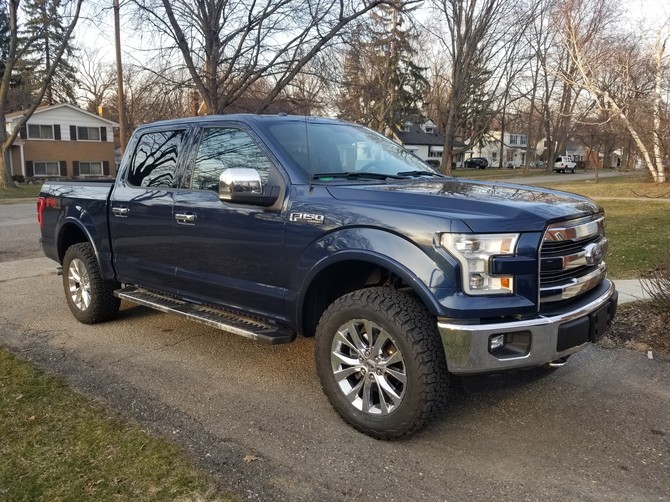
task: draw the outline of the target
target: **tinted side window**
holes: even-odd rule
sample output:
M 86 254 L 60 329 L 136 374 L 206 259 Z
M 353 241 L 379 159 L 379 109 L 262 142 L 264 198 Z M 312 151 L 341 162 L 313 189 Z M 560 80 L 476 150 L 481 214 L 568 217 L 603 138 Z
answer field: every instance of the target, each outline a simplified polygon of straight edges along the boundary
M 185 133 L 182 129 L 177 131 L 164 131 L 144 134 L 140 139 L 134 152 L 127 180 L 129 184 L 139 187 L 156 187 L 167 188 L 172 187 L 176 173 L 178 155 Z
M 203 132 L 199 147 L 191 180 L 191 188 L 196 189 L 218 191 L 219 177 L 223 170 L 229 168 L 251 168 L 257 170 L 260 174 L 264 184 L 266 183 L 272 163 L 251 136 L 243 130 L 232 128 L 206 128 Z

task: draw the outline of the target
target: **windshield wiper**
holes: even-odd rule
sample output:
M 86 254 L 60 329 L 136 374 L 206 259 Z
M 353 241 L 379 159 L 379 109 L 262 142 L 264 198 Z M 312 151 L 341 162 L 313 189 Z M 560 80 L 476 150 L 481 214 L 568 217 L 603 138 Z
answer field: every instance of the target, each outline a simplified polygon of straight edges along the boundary
M 397 173 L 398 177 L 420 177 L 424 176 L 431 177 L 438 177 L 442 178 L 446 177 L 445 175 L 430 171 L 426 171 L 417 170 L 413 171 L 409 171 L 401 172 Z
M 331 173 L 315 173 L 311 179 L 317 180 L 344 179 L 351 180 L 366 179 L 380 180 L 393 179 L 401 179 L 404 177 L 402 176 L 371 172 L 335 172 Z

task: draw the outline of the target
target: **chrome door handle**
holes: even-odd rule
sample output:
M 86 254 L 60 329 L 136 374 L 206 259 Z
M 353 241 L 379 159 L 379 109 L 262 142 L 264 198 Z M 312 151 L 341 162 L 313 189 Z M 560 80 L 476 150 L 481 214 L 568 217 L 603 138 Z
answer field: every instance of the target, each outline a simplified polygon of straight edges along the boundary
M 113 214 L 118 217 L 127 217 L 129 212 L 129 208 L 123 207 L 113 207 L 112 210 Z
M 175 218 L 178 223 L 185 224 L 194 224 L 197 217 L 193 214 L 183 214 L 177 213 L 176 215 L 175 213 Z

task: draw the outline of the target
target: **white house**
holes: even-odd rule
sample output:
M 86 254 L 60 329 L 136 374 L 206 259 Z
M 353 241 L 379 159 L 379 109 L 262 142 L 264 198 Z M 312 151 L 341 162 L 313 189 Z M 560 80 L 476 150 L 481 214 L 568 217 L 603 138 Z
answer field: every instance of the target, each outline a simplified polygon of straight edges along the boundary
M 474 145 L 471 151 L 473 157 L 483 157 L 487 159 L 491 167 L 512 167 L 516 168 L 524 165 L 526 158 L 526 149 L 528 145 L 528 139 L 527 135 L 516 132 L 505 132 L 502 144 L 503 149 L 502 154 L 502 159 L 500 158 L 501 152 L 501 131 L 490 131 L 478 145 Z

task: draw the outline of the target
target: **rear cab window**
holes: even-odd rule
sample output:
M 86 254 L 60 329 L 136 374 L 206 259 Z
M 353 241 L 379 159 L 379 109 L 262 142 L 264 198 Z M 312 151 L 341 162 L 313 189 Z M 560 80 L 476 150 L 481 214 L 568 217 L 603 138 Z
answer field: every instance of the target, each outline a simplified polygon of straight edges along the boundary
M 178 159 L 186 133 L 184 129 L 146 132 L 138 140 L 132 156 L 126 179 L 128 184 L 135 187 L 154 188 L 174 188 L 177 177 Z

